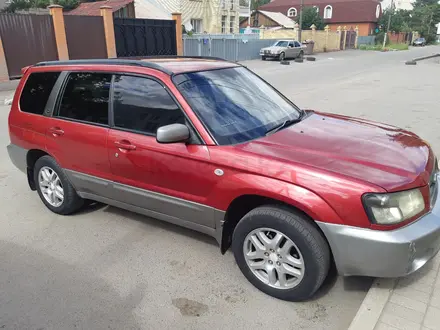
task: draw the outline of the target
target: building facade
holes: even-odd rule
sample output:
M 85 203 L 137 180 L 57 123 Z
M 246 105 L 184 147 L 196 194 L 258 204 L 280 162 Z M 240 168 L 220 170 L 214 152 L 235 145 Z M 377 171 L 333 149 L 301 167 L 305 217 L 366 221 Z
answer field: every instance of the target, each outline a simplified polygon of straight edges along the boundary
M 182 24 L 185 26 L 186 30 L 191 30 L 195 33 L 239 33 L 239 0 L 155 0 L 160 6 L 166 9 L 169 13 L 178 12 L 182 13 Z
M 372 34 L 382 13 L 382 7 L 379 0 L 311 0 L 306 2 L 305 7 L 314 7 L 320 16 L 323 18 L 325 25 L 329 25 L 331 31 L 335 31 L 340 26 L 349 29 L 358 27 L 360 36 L 367 36 Z M 299 20 L 301 0 L 275 0 L 258 8 L 265 11 L 281 12 L 294 20 Z

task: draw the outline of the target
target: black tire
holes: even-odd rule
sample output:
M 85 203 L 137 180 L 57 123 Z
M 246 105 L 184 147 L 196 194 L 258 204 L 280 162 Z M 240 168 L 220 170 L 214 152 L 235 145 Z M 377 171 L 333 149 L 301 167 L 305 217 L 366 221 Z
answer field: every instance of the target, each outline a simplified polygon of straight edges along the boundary
M 262 60 L 265 61 L 266 59 L 266 57 L 264 56 L 262 56 Z
M 310 298 L 321 286 L 328 274 L 331 260 L 330 251 L 327 242 L 315 226 L 299 212 L 278 206 L 263 206 L 252 210 L 243 217 L 237 225 L 233 234 L 232 247 L 237 264 L 247 279 L 257 288 L 267 294 L 282 300 L 295 301 L 302 301 Z M 298 285 L 289 289 L 280 289 L 272 287 L 264 283 L 255 276 L 247 264 L 244 256 L 243 245 L 247 235 L 252 231 L 259 228 L 270 228 L 278 231 L 292 240 L 300 250 L 303 258 L 305 267 L 304 276 Z
M 34 180 L 37 191 L 41 199 L 48 209 L 55 213 L 63 215 L 67 215 L 73 213 L 81 208 L 84 204 L 84 200 L 80 197 L 79 197 L 74 188 L 69 181 L 66 175 L 62 169 L 52 157 L 48 156 L 44 156 L 38 159 L 34 167 Z M 41 167 L 48 167 L 54 171 L 58 176 L 61 182 L 64 193 L 64 198 L 60 206 L 56 207 L 50 204 L 44 197 L 41 190 L 38 177 Z
M 283 52 L 281 52 L 279 56 L 279 60 L 282 61 L 286 60 L 285 59 L 285 53 Z

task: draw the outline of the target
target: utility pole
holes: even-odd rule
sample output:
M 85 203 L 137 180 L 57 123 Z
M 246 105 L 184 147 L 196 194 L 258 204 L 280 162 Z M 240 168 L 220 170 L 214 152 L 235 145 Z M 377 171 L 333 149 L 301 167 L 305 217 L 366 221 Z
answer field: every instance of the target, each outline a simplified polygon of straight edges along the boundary
M 301 39 L 302 31 L 302 26 L 303 16 L 303 12 L 304 0 L 301 0 L 300 7 L 299 25 L 298 36 L 298 41 L 301 42 L 302 38 Z
M 394 4 L 393 0 L 391 0 L 391 7 L 390 5 L 391 10 L 390 14 L 388 18 L 387 30 L 386 31 L 384 36 L 383 47 L 384 48 L 385 48 L 387 39 L 388 33 L 390 29 L 391 19 L 391 17 L 394 13 Z

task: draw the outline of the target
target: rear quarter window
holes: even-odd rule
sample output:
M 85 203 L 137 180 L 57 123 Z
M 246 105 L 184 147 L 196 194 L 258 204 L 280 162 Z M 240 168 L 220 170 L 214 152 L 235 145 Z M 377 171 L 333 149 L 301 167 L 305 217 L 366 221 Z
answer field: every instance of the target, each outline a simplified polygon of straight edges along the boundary
M 42 72 L 40 73 L 32 73 L 28 78 L 23 89 L 20 99 L 20 109 L 24 112 L 42 115 L 43 113 L 50 94 L 61 72 Z

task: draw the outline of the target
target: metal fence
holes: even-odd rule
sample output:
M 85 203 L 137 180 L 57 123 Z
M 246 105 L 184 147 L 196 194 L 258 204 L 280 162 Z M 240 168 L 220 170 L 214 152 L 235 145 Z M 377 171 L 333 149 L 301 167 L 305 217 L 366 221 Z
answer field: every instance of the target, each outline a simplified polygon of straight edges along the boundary
M 358 36 L 358 46 L 361 45 L 375 45 L 375 41 L 376 37 L 374 36 Z
M 65 15 L 64 18 L 67 43 L 69 55 L 69 59 L 74 60 L 74 59 L 101 58 L 107 58 L 107 52 L 103 20 L 101 16 L 89 16 Z
M 241 33 L 237 34 L 192 34 L 191 36 L 186 34 L 183 35 L 183 39 L 239 39 L 243 40 L 256 39 L 260 39 L 260 34 L 258 33 L 252 33 L 248 34 Z
M 137 19 L 114 18 L 115 40 L 116 44 L 117 56 L 122 57 L 150 56 L 155 55 L 177 55 L 176 36 L 176 24 L 174 20 Z
M 21 68 L 41 61 L 50 60 L 57 60 L 58 56 L 52 19 L 51 15 L 32 15 L 10 14 L 0 14 L 0 34 L 3 44 L 9 74 L 11 78 L 17 77 L 21 75 Z
M 230 39 L 225 38 L 223 39 L 201 38 L 197 39 L 193 38 L 183 38 L 183 51 L 185 56 L 211 56 L 233 61 L 239 61 L 250 60 L 259 58 L 259 50 L 264 47 L 267 47 L 273 44 L 278 40 L 274 39 L 251 39 L 247 40 L 243 39 Z

